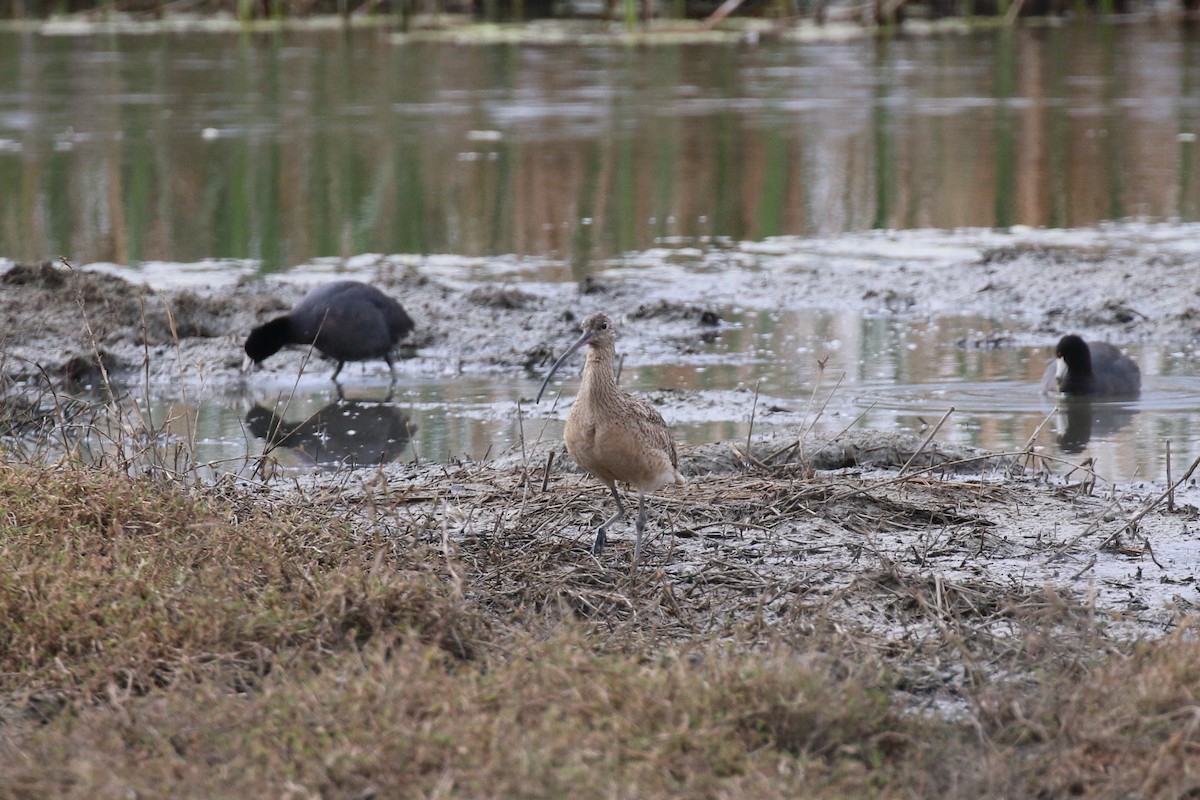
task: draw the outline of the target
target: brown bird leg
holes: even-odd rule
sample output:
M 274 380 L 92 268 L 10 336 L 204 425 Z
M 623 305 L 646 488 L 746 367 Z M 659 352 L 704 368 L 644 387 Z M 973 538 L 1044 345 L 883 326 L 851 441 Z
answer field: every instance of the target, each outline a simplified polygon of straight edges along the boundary
M 606 532 L 608 527 L 614 522 L 623 519 L 625 515 L 625 510 L 619 494 L 616 488 L 615 484 L 610 484 L 609 487 L 617 506 L 617 511 L 599 526 L 592 549 L 593 554 L 597 556 L 601 554 L 606 544 Z

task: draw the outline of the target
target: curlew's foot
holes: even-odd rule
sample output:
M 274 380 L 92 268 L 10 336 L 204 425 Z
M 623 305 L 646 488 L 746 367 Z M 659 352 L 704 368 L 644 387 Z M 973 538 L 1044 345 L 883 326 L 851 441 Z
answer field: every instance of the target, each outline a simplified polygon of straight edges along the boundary
M 606 531 L 602 526 L 598 531 L 592 547 L 592 551 L 593 555 L 599 556 L 602 552 L 606 544 Z

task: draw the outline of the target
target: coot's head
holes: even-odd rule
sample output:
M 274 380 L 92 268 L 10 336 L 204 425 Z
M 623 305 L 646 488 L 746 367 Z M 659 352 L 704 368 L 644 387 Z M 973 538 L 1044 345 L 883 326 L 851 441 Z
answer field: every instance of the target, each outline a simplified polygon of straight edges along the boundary
M 283 346 L 289 342 L 289 321 L 286 317 L 279 317 L 253 329 L 247 338 L 244 347 L 246 354 L 255 365 L 278 352 Z
M 1063 335 L 1057 344 L 1055 354 L 1059 362 L 1058 367 L 1058 377 L 1061 378 L 1068 371 L 1078 374 L 1086 375 L 1092 373 L 1091 352 L 1089 346 L 1080 336 L 1073 334 Z

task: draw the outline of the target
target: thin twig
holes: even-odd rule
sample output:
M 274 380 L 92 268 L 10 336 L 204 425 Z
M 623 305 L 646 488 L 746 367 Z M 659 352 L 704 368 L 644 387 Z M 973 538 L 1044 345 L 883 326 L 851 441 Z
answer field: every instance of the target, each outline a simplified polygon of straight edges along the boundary
M 875 407 L 876 403 L 874 400 L 869 406 L 834 436 L 822 444 L 817 450 L 818 453 L 827 446 L 831 445 L 839 439 L 856 424 L 870 411 Z
M 726 0 L 701 23 L 701 30 L 709 31 L 725 18 L 734 12 L 745 0 Z
M 1171 469 L 1171 442 L 1168 438 L 1166 442 L 1166 473 L 1168 486 L 1172 484 Z M 1174 512 L 1174 492 L 1173 487 L 1169 491 L 1167 500 L 1169 512 Z
M 1024 4 L 1024 0 L 1014 0 L 1007 10 L 1003 18 L 1003 24 L 1006 26 L 1010 26 L 1014 23 L 1021 11 Z
M 551 472 L 552 465 L 557 451 L 556 449 L 551 449 L 548 455 L 542 486 L 542 491 L 546 492 L 548 487 L 548 483 Z
M 803 413 L 800 433 L 796 439 L 768 456 L 762 463 L 771 463 L 782 453 L 791 449 L 801 448 L 800 462 L 804 463 L 805 459 L 803 451 L 804 438 L 812 431 L 816 423 L 820 419 L 832 398 L 836 393 L 845 377 L 844 371 L 839 377 L 814 416 L 810 420 L 809 415 L 820 387 L 820 378 L 824 373 L 828 357 L 817 360 L 818 376 L 815 382 L 807 404 Z
M 1059 412 L 1060 406 L 1056 404 L 1054 407 L 1036 427 L 1021 449 L 1024 450 L 1030 450 L 1046 424 Z
M 837 392 L 846 376 L 844 371 L 839 377 L 829 392 L 814 416 L 811 420 L 807 420 L 809 408 L 811 408 L 811 397 L 809 407 L 805 409 L 805 417 L 807 421 L 807 425 L 803 428 L 803 434 L 807 434 L 814 428 L 817 421 L 823 416 L 824 412 L 832 398 Z M 821 372 L 823 373 L 824 367 L 824 360 L 819 362 Z M 816 394 L 816 388 L 814 387 L 813 398 Z
M 759 392 L 761 383 L 761 379 L 756 381 L 747 437 L 746 442 L 746 451 L 748 454 L 751 450 L 751 442 L 756 412 L 757 405 L 759 398 Z
M 1200 455 L 1193 462 L 1183 477 L 1171 485 L 1154 500 L 1128 520 L 1124 525 L 1115 531 L 1099 544 L 1098 549 L 1102 549 L 1126 531 L 1133 531 L 1138 523 L 1142 519 L 1178 487 L 1189 479 L 1200 464 Z
M 926 448 L 948 418 L 956 410 L 952 405 L 944 414 L 925 439 L 912 455 L 899 470 L 899 474 L 903 475 L 921 452 Z

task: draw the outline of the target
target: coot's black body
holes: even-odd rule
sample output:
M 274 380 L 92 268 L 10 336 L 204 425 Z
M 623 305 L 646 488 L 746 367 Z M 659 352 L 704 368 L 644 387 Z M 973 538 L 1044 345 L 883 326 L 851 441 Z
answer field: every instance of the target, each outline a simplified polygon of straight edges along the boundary
M 1101 342 L 1089 344 L 1077 335 L 1069 334 L 1061 338 L 1056 347 L 1056 361 L 1046 373 L 1045 385 L 1048 390 L 1056 390 L 1065 394 L 1094 397 L 1107 396 L 1129 396 L 1139 394 L 1141 387 L 1140 370 L 1136 363 L 1109 343 Z
M 287 344 L 311 345 L 327 358 L 339 362 L 331 378 L 336 378 L 345 362 L 384 359 L 394 373 L 393 351 L 401 339 L 415 328 L 413 321 L 399 303 L 373 286 L 357 281 L 344 280 L 322 285 L 311 290 L 285 315 L 276 318 L 254 329 L 246 340 L 245 351 L 254 363 L 259 364 Z

